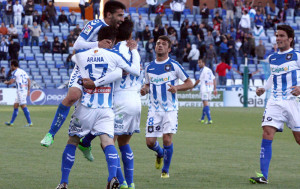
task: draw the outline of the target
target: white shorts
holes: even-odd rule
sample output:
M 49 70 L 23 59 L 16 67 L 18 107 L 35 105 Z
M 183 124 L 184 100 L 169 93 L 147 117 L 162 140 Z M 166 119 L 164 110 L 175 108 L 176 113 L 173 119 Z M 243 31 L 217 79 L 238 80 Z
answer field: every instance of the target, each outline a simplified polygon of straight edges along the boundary
M 15 101 L 15 103 L 19 103 L 17 104 L 22 105 L 27 104 L 27 93 L 29 92 L 25 91 L 20 92 L 22 91 L 17 91 L 17 95 Z
M 165 134 L 170 133 L 176 134 L 178 125 L 178 111 L 160 112 L 149 111 L 146 125 L 146 137 L 162 137 L 164 133 Z
M 271 126 L 275 127 L 279 131 L 283 131 L 284 126 L 284 122 L 292 131 L 300 131 L 300 102 L 296 100 L 284 100 L 276 101 L 272 99 L 269 99 L 264 113 L 262 122 L 262 126 Z
M 114 134 L 117 135 L 131 135 L 134 133 L 139 133 L 140 131 L 140 127 L 141 107 L 141 103 L 140 96 L 137 91 L 120 91 L 114 93 L 114 109 L 115 117 Z
M 82 85 L 78 84 L 78 80 L 81 78 L 81 74 L 78 66 L 75 63 L 75 66 L 71 74 L 68 87 L 71 88 L 71 87 L 75 87 L 81 90 L 82 92 Z
M 88 134 L 90 132 L 94 135 L 98 136 L 99 135 L 106 134 L 113 138 L 114 134 L 114 114 L 112 109 L 110 108 L 96 109 L 88 108 L 84 106 L 80 103 L 78 103 L 71 117 L 71 119 L 69 129 L 69 135 L 71 136 L 75 136 L 75 135 L 81 138 Z
M 210 101 L 212 98 L 212 93 L 210 92 L 201 92 L 201 97 L 202 101 Z

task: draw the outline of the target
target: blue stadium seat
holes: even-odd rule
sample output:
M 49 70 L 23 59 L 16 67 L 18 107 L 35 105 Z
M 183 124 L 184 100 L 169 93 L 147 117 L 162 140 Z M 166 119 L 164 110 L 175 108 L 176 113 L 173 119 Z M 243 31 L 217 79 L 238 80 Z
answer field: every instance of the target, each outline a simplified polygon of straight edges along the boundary
M 46 83 L 45 86 L 47 89 L 52 89 L 56 88 L 56 85 L 53 83 Z
M 183 14 L 186 15 L 191 15 L 191 10 L 189 9 L 184 9 Z
M 19 61 L 19 63 L 20 68 L 24 69 L 22 68 L 27 68 L 28 66 L 27 65 L 27 61 L 26 60 L 23 60 Z M 1 62 L 1 67 L 2 65 L 2 60 Z
M 38 46 L 32 46 L 32 53 L 33 53 L 35 54 L 40 53 L 40 47 Z
M 26 55 L 25 61 L 26 60 L 28 61 L 35 60 L 34 55 L 35 54 L 29 53 L 24 54 Z
M 60 75 L 58 73 L 58 69 L 56 68 L 50 68 L 50 75 L 55 76 Z
M 136 7 L 129 7 L 129 13 L 136 13 Z
M 42 76 L 44 76 L 49 75 L 49 71 L 48 68 L 40 68 L 40 72 Z
M 60 54 L 55 53 L 53 56 L 55 62 L 56 61 L 61 61 L 62 59 L 62 55 Z
M 61 10 L 63 10 L 67 13 L 69 13 L 70 12 L 69 7 L 61 7 Z
M 41 53 L 36 53 L 35 56 L 35 60 L 40 61 L 44 60 L 44 55 Z
M 141 14 L 146 13 L 147 15 L 148 11 L 148 8 L 144 7 L 139 7 L 138 9 L 138 13 Z
M 179 27 L 179 22 L 177 21 L 173 21 L 173 19 L 170 23 L 171 26 L 175 27 Z
M 53 60 L 53 57 L 51 53 L 45 53 L 44 56 L 44 60 L 49 61 L 49 60 Z
M 56 61 L 56 68 L 64 68 L 64 62 L 60 60 L 61 61 Z
M 54 75 L 53 77 L 52 75 L 53 83 L 61 83 L 62 81 L 61 80 L 61 76 L 57 75 Z
M 166 15 L 173 14 L 171 9 L 170 8 L 166 8 L 165 11 L 165 13 Z
M 40 79 L 42 80 L 42 76 L 40 75 L 37 75 L 33 76 L 34 81 L 35 80 Z
M 31 75 L 40 75 L 40 73 L 39 68 L 31 68 Z
M 25 54 L 23 53 L 19 53 L 19 55 L 18 59 L 21 60 L 25 60 Z
M 67 76 L 63 75 L 62 78 L 63 83 L 64 82 L 69 81 L 69 76 Z
M 51 32 L 55 34 L 59 33 L 60 28 L 58 27 L 60 26 L 57 26 L 53 25 L 51 31 L 53 31 Z
M 68 76 L 68 74 L 67 69 L 59 69 L 59 75 L 64 76 Z
M 22 47 L 23 51 L 24 54 L 31 53 L 31 46 L 24 46 Z
M 62 57 L 63 61 L 67 61 L 66 60 L 69 55 L 70 54 L 63 54 L 63 59 Z
M 51 60 L 46 61 L 47 63 L 47 67 L 50 68 L 55 68 L 55 62 Z
M 27 63 L 28 67 L 32 68 L 36 67 L 35 68 L 37 67 L 36 62 L 35 60 L 30 60 L 32 61 L 27 61 Z

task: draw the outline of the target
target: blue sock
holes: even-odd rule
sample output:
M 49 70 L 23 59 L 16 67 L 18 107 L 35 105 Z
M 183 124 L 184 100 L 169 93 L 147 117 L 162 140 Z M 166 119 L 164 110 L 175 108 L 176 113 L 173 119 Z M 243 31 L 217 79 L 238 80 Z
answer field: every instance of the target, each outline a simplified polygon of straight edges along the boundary
M 109 174 L 108 178 L 108 182 L 110 182 L 114 176 L 115 178 L 117 173 L 118 159 L 118 153 L 114 145 L 109 145 L 105 147 L 104 151 L 106 158 L 108 169 Z
M 91 142 L 95 137 L 96 139 L 96 136 L 91 134 L 92 133 L 88 133 L 82 140 L 82 142 L 80 144 L 85 147 L 90 147 L 91 146 Z
M 206 107 L 204 107 L 202 111 L 202 115 L 201 120 L 204 120 L 205 119 L 206 111 Z
M 162 157 L 163 155 L 163 150 L 160 146 L 158 141 L 157 140 L 154 146 L 155 147 L 147 147 L 150 149 L 156 152 L 157 152 L 158 156 L 158 157 Z
M 61 170 L 62 174 L 61 181 L 60 183 L 67 183 L 68 185 L 68 180 L 70 172 L 75 160 L 75 156 L 76 146 L 72 144 L 67 144 L 63 153 L 62 158 Z
M 13 123 L 15 120 L 18 114 L 18 108 L 14 108 L 14 109 L 10 123 Z
M 49 132 L 51 134 L 54 136 L 56 134 L 63 124 L 68 115 L 70 108 L 71 107 L 65 106 L 61 103 L 60 103 L 58 107 L 52 123 Z
M 267 180 L 268 178 L 268 172 L 271 159 L 272 155 L 272 140 L 262 139 L 261 149 L 260 156 L 260 166 L 261 172 L 264 176 Z
M 30 112 L 29 111 L 27 107 L 23 108 L 23 111 L 28 123 L 31 124 Z
M 172 157 L 173 151 L 173 143 L 169 146 L 164 146 L 164 165 L 162 169 L 162 171 L 169 173 L 169 169 Z
M 129 144 L 122 146 L 119 147 L 122 155 L 122 158 L 124 169 L 125 178 L 128 185 L 131 185 L 129 184 L 133 183 L 134 167 L 134 156 Z
M 118 161 L 117 174 L 116 173 L 117 179 L 118 179 L 120 184 L 122 184 L 124 182 L 124 178 L 121 167 L 119 155 L 118 157 Z
M 206 114 L 209 122 L 210 121 L 211 121 L 210 109 L 209 106 L 206 106 Z

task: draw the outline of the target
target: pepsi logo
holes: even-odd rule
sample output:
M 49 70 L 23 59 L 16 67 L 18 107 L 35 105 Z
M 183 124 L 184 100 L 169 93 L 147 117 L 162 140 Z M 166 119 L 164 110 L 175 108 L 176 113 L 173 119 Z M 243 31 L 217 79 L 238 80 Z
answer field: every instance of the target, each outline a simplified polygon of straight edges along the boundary
M 30 100 L 32 104 L 37 105 L 43 105 L 46 101 L 46 97 L 45 93 L 41 90 L 35 90 L 31 92 L 30 96 Z

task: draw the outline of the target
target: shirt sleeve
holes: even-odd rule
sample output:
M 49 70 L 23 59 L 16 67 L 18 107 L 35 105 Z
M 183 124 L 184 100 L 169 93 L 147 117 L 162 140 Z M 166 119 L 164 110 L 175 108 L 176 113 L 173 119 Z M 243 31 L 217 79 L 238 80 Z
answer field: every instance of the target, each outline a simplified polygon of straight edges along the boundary
M 189 78 L 189 76 L 184 70 L 182 66 L 178 64 L 174 64 L 175 72 L 176 70 L 176 75 L 180 80 L 184 81 Z
M 139 76 L 140 74 L 140 56 L 137 50 L 132 50 L 132 64 L 125 59 L 120 53 L 116 53 L 116 54 L 120 55 L 115 57 L 118 57 L 118 64 L 117 66 L 121 68 L 127 72 L 135 76 Z
M 117 67 L 115 70 L 107 74 L 103 77 L 94 81 L 95 86 L 98 87 L 104 85 L 106 85 L 112 83 L 117 80 L 122 78 L 122 69 Z
M 95 42 L 90 42 L 86 41 L 83 37 L 79 36 L 78 37 L 76 41 L 75 40 L 74 47 L 73 45 L 74 50 L 87 49 L 95 48 L 98 47 L 98 43 L 97 41 Z

